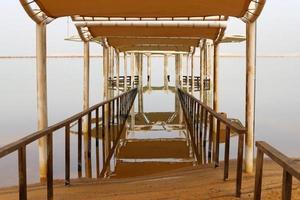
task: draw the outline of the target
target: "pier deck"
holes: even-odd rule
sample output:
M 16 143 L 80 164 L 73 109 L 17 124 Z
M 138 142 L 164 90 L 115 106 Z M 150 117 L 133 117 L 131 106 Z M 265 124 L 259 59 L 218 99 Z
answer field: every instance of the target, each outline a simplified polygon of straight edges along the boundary
M 100 199 L 111 200 L 128 199 L 132 200 L 139 199 L 179 199 L 186 200 L 217 199 L 236 199 L 233 188 L 235 184 L 234 178 L 224 182 L 222 179 L 222 167 L 215 169 L 209 166 L 188 167 L 147 176 L 133 178 L 115 179 L 109 179 L 95 180 L 91 181 L 87 179 L 73 180 L 70 187 L 65 187 L 62 181 L 56 181 L 54 191 L 54 199 L 64 199 L 81 200 L 85 199 L 94 200 Z M 282 170 L 275 164 L 269 160 L 265 161 L 264 175 L 262 194 L 262 199 L 271 199 L 273 200 L 280 199 L 281 191 L 281 178 Z M 240 199 L 253 199 L 254 179 L 254 175 L 245 174 L 243 180 L 242 195 Z M 37 199 L 45 199 L 46 195 L 45 187 L 39 186 L 29 186 L 28 193 L 28 199 L 36 200 Z M 18 195 L 17 188 L 0 189 L 0 199 L 10 200 L 17 199 Z M 300 199 L 300 191 L 299 182 L 295 182 L 293 186 L 293 199 Z M 236 166 L 235 161 L 230 161 L 230 174 L 235 175 Z

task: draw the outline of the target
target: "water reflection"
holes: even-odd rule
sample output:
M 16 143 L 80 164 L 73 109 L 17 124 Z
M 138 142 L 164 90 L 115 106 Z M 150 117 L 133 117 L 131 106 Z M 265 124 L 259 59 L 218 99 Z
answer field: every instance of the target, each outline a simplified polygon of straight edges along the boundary
M 298 58 L 262 58 L 258 57 L 257 74 L 256 140 L 266 140 L 289 156 L 299 156 L 299 109 L 300 88 L 296 86 L 300 84 L 298 76 L 300 71 Z M 5 113 L 0 119 L 1 135 L 0 146 L 10 143 L 36 130 L 36 95 L 35 68 L 34 59 L 9 59 L 0 61 L 2 69 L 0 76 L 1 113 Z M 82 59 L 49 59 L 48 76 L 49 96 L 49 124 L 53 124 L 81 111 L 82 105 L 81 89 L 82 85 Z M 229 117 L 234 116 L 244 122 L 244 81 L 245 70 L 244 65 L 244 58 L 228 58 L 220 57 L 220 64 L 220 110 L 227 112 Z M 157 90 L 153 87 L 151 92 L 144 86 L 144 112 L 150 121 L 151 113 L 162 112 L 157 115 L 160 116 L 164 113 L 174 113 L 175 101 L 171 85 L 169 91 Z M 103 60 L 91 58 L 91 105 L 95 104 L 102 100 L 102 68 L 99 68 Z M 12 155 L 0 161 L 0 186 L 17 184 L 17 162 L 16 155 Z M 63 134 L 54 137 L 55 155 L 54 178 L 64 178 L 64 171 Z M 37 144 L 33 144 L 27 148 L 28 156 L 28 183 L 38 182 L 38 161 Z M 154 57 L 153 62 L 153 70 L 152 82 L 154 86 L 162 82 L 161 78 L 162 70 L 161 63 L 162 59 Z M 77 174 L 75 148 L 77 141 L 76 134 L 71 135 L 71 176 L 75 179 Z M 152 132 L 151 137 L 159 137 L 160 132 Z M 171 132 L 165 132 L 164 137 L 173 137 Z M 170 70 L 171 83 L 174 79 L 173 70 Z M 160 129 L 161 125 L 155 125 L 151 130 Z M 136 133 L 138 129 L 150 129 L 146 127 L 136 127 Z M 200 97 L 200 93 L 194 91 L 194 96 Z M 129 137 L 138 137 L 133 132 Z M 199 69 L 195 67 L 195 74 L 199 73 Z M 230 145 L 236 145 L 234 139 Z M 167 125 L 167 130 L 172 125 Z
M 167 91 L 164 86 L 150 87 L 149 86 L 143 87 L 143 95 L 140 91 L 140 98 L 136 98 L 135 106 L 131 113 L 131 117 L 128 121 L 128 129 L 121 142 L 115 157 L 115 169 L 111 174 L 111 178 L 122 178 L 139 176 L 152 174 L 188 166 L 193 166 L 195 160 L 191 150 L 191 146 L 187 134 L 182 118 L 176 98 L 175 87 L 169 86 Z M 167 112 L 157 112 L 154 104 L 153 107 L 153 111 L 144 112 L 144 100 L 152 99 L 155 93 L 160 95 L 163 99 L 163 93 L 168 93 L 172 102 L 167 102 L 174 105 L 173 109 Z M 147 96 L 143 96 L 144 92 L 148 94 Z

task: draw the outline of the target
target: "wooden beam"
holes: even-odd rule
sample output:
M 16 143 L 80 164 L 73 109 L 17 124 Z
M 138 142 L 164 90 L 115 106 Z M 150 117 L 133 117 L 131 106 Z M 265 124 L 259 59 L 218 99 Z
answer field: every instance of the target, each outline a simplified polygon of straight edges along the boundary
M 246 117 L 245 115 L 247 132 L 246 137 L 245 165 L 246 163 L 245 170 L 248 174 L 253 172 L 253 165 L 254 159 L 253 161 L 254 145 L 254 120 L 255 88 L 255 74 L 256 62 L 255 64 L 256 58 L 256 27 L 255 23 L 247 23 L 246 26 L 246 113 Z
M 36 53 L 37 75 L 37 101 L 38 123 L 38 130 L 44 129 L 48 127 L 48 120 L 47 97 L 47 80 L 46 57 L 46 25 L 42 23 L 36 25 Z M 45 183 L 47 179 L 47 139 L 48 138 L 44 137 L 39 140 L 39 163 L 40 179 L 41 183 Z

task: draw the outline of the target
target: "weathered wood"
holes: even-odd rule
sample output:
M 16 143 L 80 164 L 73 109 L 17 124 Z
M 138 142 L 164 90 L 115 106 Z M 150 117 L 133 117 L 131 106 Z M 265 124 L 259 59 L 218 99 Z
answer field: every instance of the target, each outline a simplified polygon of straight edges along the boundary
M 209 140 L 208 155 L 208 159 L 209 163 L 211 163 L 212 157 L 212 151 L 213 135 L 213 126 L 214 120 L 212 115 L 210 113 L 209 118 Z
M 79 118 L 78 121 L 78 149 L 77 154 L 78 158 L 77 161 L 77 165 L 78 177 L 81 178 L 82 176 L 82 118 Z
M 219 71 L 219 45 L 217 44 L 215 45 L 214 46 L 214 64 L 213 81 L 213 107 L 214 111 L 218 112 L 218 87 L 219 89 L 218 85 Z
M 236 180 L 236 197 L 240 197 L 241 195 L 242 176 L 243 166 L 243 159 L 244 141 L 244 134 L 240 134 L 238 137 L 238 145 L 237 162 Z
M 116 140 L 119 141 L 121 136 L 123 132 L 123 130 L 126 124 L 126 119 L 128 118 L 128 114 L 130 111 L 133 105 L 134 100 L 137 93 L 137 89 L 134 89 L 132 94 L 131 92 L 130 96 L 127 92 L 124 96 L 123 102 L 120 104 L 125 104 L 126 102 L 126 110 L 125 112 L 126 114 L 124 122 L 122 123 L 118 133 L 117 132 Z M 113 156 L 118 144 L 116 143 L 113 144 L 113 146 L 111 146 L 111 140 L 109 134 L 108 137 L 109 141 L 108 145 L 109 145 L 108 149 L 109 151 L 105 158 L 105 161 L 102 169 L 100 175 L 103 178 L 110 168 L 110 161 L 112 157 Z M 109 110 L 111 110 L 110 108 L 111 106 L 109 102 L 109 107 L 108 105 Z M 109 116 L 111 116 L 112 113 L 109 112 Z M 110 127 L 110 126 L 111 125 L 107 126 Z M 112 117 L 108 117 L 110 118 Z
M 199 145 L 200 143 L 199 148 L 199 152 L 201 160 L 201 164 L 203 161 L 203 152 L 202 154 L 203 150 L 203 139 L 204 141 L 203 134 L 203 119 L 204 109 L 206 109 L 202 106 L 201 105 L 200 120 L 200 130 Z
M 229 156 L 230 140 L 230 129 L 227 125 L 226 127 L 226 135 L 225 148 L 224 163 L 224 180 L 227 180 L 228 179 L 229 167 Z
M 231 122 L 229 119 L 223 116 L 219 113 L 215 112 L 213 109 L 206 105 L 202 102 L 197 99 L 194 100 L 201 105 L 203 107 L 211 114 L 217 119 L 221 121 L 223 123 L 230 127 L 231 130 L 237 132 L 239 134 L 244 134 L 246 133 L 246 129 L 245 128 L 241 126 L 236 123 Z M 189 97 L 190 98 L 196 98 L 191 95 L 192 94 L 184 93 L 184 91 L 180 89 L 177 90 L 185 94 L 186 96 L 185 98 Z
M 230 135 L 231 127 L 233 127 L 233 122 L 228 122 L 229 120 L 225 117 L 221 117 L 214 111 L 191 95 L 186 92 L 184 92 L 180 89 L 178 89 L 178 95 L 183 111 L 184 116 L 186 120 L 186 125 L 188 129 L 192 144 L 198 163 L 206 162 L 206 155 L 207 147 L 206 149 L 207 135 L 209 130 L 209 158 L 209 162 L 211 162 L 211 151 L 213 130 L 214 116 L 217 122 L 216 144 L 216 148 L 214 157 L 215 167 L 219 166 L 219 150 L 220 136 L 221 122 L 226 126 L 225 152 L 224 171 L 224 180 L 228 179 L 229 173 L 229 162 L 230 140 Z M 236 176 L 236 196 L 240 196 L 242 180 L 243 157 L 244 141 L 245 130 L 242 126 L 237 128 L 244 131 L 238 134 L 239 138 L 238 143 L 237 171 Z M 197 146 L 198 128 L 200 126 L 199 133 L 200 143 L 200 150 Z M 199 116 L 199 111 L 200 113 L 200 119 Z M 208 120 L 209 122 L 209 128 L 208 125 Z M 198 127 L 198 122 L 200 123 Z M 205 158 L 202 160 L 203 156 Z
M 100 176 L 100 168 L 99 153 L 99 137 L 100 139 L 99 130 L 99 108 L 97 108 L 96 111 L 96 123 L 95 121 L 96 125 L 96 136 L 95 140 L 96 152 L 96 173 L 98 179 Z
M 219 157 L 220 141 L 220 130 L 221 124 L 220 120 L 217 120 L 216 136 L 216 146 L 215 155 L 216 153 L 215 158 L 215 167 L 218 167 L 219 165 Z
M 200 139 L 199 130 L 199 116 L 200 106 L 201 105 L 197 104 L 197 112 L 196 119 L 197 117 L 196 126 L 196 136 L 195 140 L 196 146 L 196 153 L 199 153 L 199 137 Z
M 52 134 L 48 134 L 47 137 L 47 200 L 53 200 L 53 138 Z
M 106 136 L 105 132 L 106 128 L 106 123 L 105 110 L 105 106 L 100 107 L 102 108 L 102 157 L 103 165 L 101 166 L 104 166 L 105 162 L 106 154 L 105 150 L 106 148 L 105 144 Z
M 65 128 L 65 185 L 69 185 L 70 183 L 70 126 L 68 123 Z
M 275 162 L 283 168 L 282 189 L 282 199 L 287 199 L 287 200 L 291 199 L 292 187 L 292 178 L 293 176 L 299 180 L 300 180 L 300 167 L 299 163 L 292 159 L 286 156 L 282 153 L 267 143 L 262 141 L 256 141 L 256 146 L 258 150 L 257 161 L 256 168 L 257 166 L 256 173 L 255 188 L 255 192 L 254 194 L 255 200 L 260 200 L 261 198 L 261 188 L 262 176 L 263 158 L 263 154 L 265 154 L 269 157 Z
M 205 110 L 204 121 L 204 129 L 203 144 L 203 151 L 204 163 L 207 163 L 207 155 L 206 151 L 207 153 L 207 147 L 206 149 L 207 145 L 207 132 L 208 116 L 208 112 L 209 111 Z
M 95 109 L 104 105 L 108 103 L 108 102 L 126 95 L 126 93 L 124 93 L 110 100 L 105 101 L 99 104 L 97 104 L 82 112 L 76 114 L 71 117 L 51 126 L 39 131 L 33 133 L 17 141 L 4 146 L 0 148 L 0 158 L 1 158 L 15 151 L 17 151 L 20 146 L 25 146 L 43 137 L 64 127 L 65 127 L 66 124 L 70 124 L 76 121 L 80 118 L 85 116 L 86 115 L 90 112 L 94 111 Z M 128 93 L 132 93 L 137 89 L 133 89 L 127 92 Z
M 263 169 L 263 165 L 264 153 L 258 148 L 257 150 L 256 165 L 255 181 L 254 196 L 254 200 L 260 200 L 261 198 L 261 191 L 262 183 Z
M 41 23 L 36 25 L 36 49 L 37 83 L 37 103 L 38 125 L 38 130 L 42 130 L 48 127 L 48 115 L 47 92 L 47 61 L 46 63 L 47 58 L 46 35 L 46 24 Z M 38 142 L 39 148 L 39 166 L 40 182 L 45 184 L 47 177 L 47 137 L 41 137 Z
M 49 127 L 42 130 L 36 132 L 17 141 L 5 146 L 0 148 L 0 158 L 1 158 L 13 152 L 18 151 L 19 177 L 19 181 L 20 199 L 26 199 L 26 145 L 27 145 L 41 138 L 46 136 L 47 144 L 47 165 L 46 169 L 47 173 L 46 175 L 47 179 L 47 200 L 53 200 L 53 133 L 61 128 L 65 127 L 65 158 L 65 172 L 66 172 L 65 176 L 66 184 L 69 184 L 70 180 L 70 124 L 77 121 L 78 123 L 78 161 L 77 165 L 78 169 L 78 176 L 81 177 L 82 175 L 82 118 L 88 114 L 88 125 L 89 149 L 91 148 L 91 124 L 92 112 L 99 109 L 101 106 L 103 113 L 103 120 L 105 120 L 104 113 L 104 107 L 112 101 L 122 99 L 123 103 L 127 108 L 125 111 L 126 115 L 125 118 L 126 118 L 122 124 L 117 140 L 119 140 L 123 129 L 124 129 L 129 110 L 132 106 L 137 93 L 137 89 L 133 89 L 128 92 L 122 94 L 108 101 L 103 102 L 92 107 L 69 118 Z M 115 149 L 117 144 L 115 144 L 112 149 L 111 153 L 107 157 L 103 166 L 108 164 L 113 154 L 112 153 Z M 91 158 L 91 152 L 90 149 L 87 157 Z M 91 162 L 88 166 L 91 167 Z
M 88 127 L 87 136 L 88 142 L 86 158 L 86 177 L 91 178 L 92 178 L 92 174 L 91 157 L 91 130 L 92 132 L 91 127 L 91 123 L 92 113 L 90 113 L 92 112 L 88 113 Z
M 288 157 L 273 147 L 267 143 L 262 141 L 257 141 L 256 144 L 257 148 L 261 150 L 269 157 L 278 164 L 284 169 L 288 172 L 293 176 L 299 180 L 300 180 L 300 164 L 292 159 Z
M 285 170 L 283 170 L 282 185 L 282 200 L 291 200 L 292 188 L 292 176 L 290 173 Z
M 19 199 L 22 200 L 27 200 L 27 180 L 26 163 L 26 148 L 27 147 L 23 146 L 19 148 L 18 153 L 18 161 L 19 179 Z
M 245 161 L 245 170 L 248 174 L 253 172 L 253 168 L 254 156 L 253 158 L 254 150 L 254 115 L 255 109 L 254 111 L 255 101 L 255 79 L 256 57 L 256 27 L 255 23 L 246 23 L 246 104 L 246 116 L 245 116 L 247 132 L 246 138 Z

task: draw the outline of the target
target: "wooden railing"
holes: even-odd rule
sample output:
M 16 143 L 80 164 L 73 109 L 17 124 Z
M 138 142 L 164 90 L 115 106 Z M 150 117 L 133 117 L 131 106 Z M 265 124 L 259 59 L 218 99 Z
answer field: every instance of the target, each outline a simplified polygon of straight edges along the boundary
M 104 175 L 115 150 L 126 123 L 130 111 L 137 93 L 137 89 L 135 88 L 114 98 L 96 105 L 65 120 L 40 131 L 31 134 L 15 142 L 0 148 L 0 159 L 18 150 L 19 188 L 19 199 L 26 200 L 27 198 L 26 150 L 26 146 L 34 142 L 43 137 L 47 137 L 47 200 L 53 200 L 53 144 L 52 140 L 54 132 L 64 128 L 65 130 L 65 185 L 70 185 L 70 127 L 72 123 L 78 123 L 78 143 L 77 147 L 78 159 L 78 178 L 82 177 L 82 136 L 84 134 L 88 141 L 87 151 L 84 152 L 85 156 L 86 177 L 92 178 L 91 153 L 92 114 L 95 114 L 96 138 L 95 136 L 96 156 L 96 173 L 98 178 Z M 103 158 L 103 167 L 100 174 L 99 151 L 99 147 L 100 129 L 102 133 L 102 142 L 107 138 L 109 147 L 105 147 L 104 142 L 102 146 Z M 86 117 L 87 119 L 87 132 L 84 133 L 82 129 L 85 122 L 83 122 Z M 117 132 L 111 132 L 111 126 L 116 123 L 118 125 Z M 105 156 L 105 148 L 109 148 L 109 153 Z
M 215 167 L 219 166 L 219 157 L 221 124 L 226 125 L 225 144 L 224 167 L 224 180 L 227 180 L 229 175 L 229 162 L 230 140 L 230 132 L 236 132 L 238 135 L 238 150 L 237 161 L 236 184 L 236 196 L 240 198 L 241 190 L 242 176 L 243 160 L 244 138 L 246 131 L 244 127 L 237 123 L 235 123 L 226 118 L 198 100 L 196 98 L 180 89 L 178 89 L 178 96 L 180 100 L 188 130 L 189 131 L 191 140 L 195 155 L 199 164 L 209 163 L 213 160 L 215 165 Z M 215 130 L 216 134 L 213 140 Z M 208 140 L 208 146 L 206 145 Z M 213 158 L 212 157 L 212 151 L 213 153 Z
M 117 76 L 112 77 L 114 78 L 109 78 L 108 83 L 109 83 L 109 87 L 112 88 L 116 87 L 117 85 Z M 124 87 L 125 85 L 125 76 L 119 76 L 119 87 Z M 131 82 L 132 78 L 131 76 L 127 76 L 126 79 L 126 83 L 127 87 L 131 88 Z M 135 87 L 136 85 L 137 87 L 139 80 L 138 76 L 134 76 L 133 79 L 133 83 Z
M 291 199 L 292 189 L 292 177 L 294 177 L 300 180 L 300 165 L 299 163 L 283 154 L 273 147 L 267 143 L 262 141 L 257 141 L 259 142 L 256 142 L 257 151 L 256 166 L 255 185 L 254 194 L 254 199 L 256 200 L 260 200 L 261 198 L 262 176 L 263 178 L 263 166 L 264 154 L 265 154 L 283 168 L 282 185 L 282 199 L 285 200 L 289 200 Z

